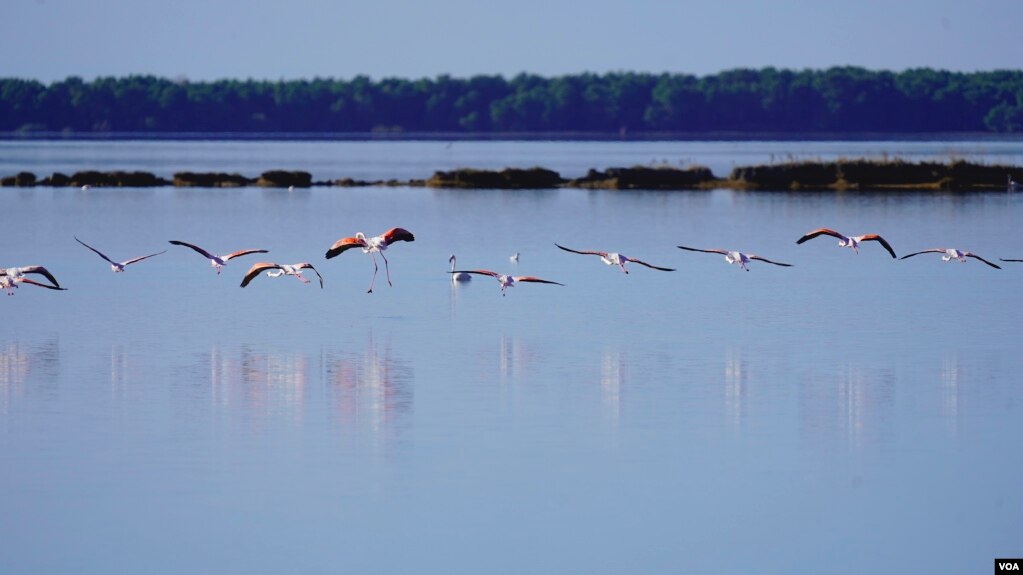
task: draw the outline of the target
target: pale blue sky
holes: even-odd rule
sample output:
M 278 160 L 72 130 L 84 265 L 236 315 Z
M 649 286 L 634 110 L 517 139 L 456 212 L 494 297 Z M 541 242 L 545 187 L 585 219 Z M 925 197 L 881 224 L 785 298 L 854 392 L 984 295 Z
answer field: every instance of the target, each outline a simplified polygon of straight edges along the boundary
M 524 71 L 548 76 L 584 72 L 631 71 L 709 74 L 736 67 L 823 68 L 839 64 L 897 71 L 920 66 L 965 71 L 1021 68 L 1023 57 L 1023 0 L 861 0 L 838 2 L 823 0 L 734 1 L 573 0 L 433 1 L 376 0 L 5 0 L 0 24 L 0 77 L 22 77 L 50 81 L 76 75 L 89 79 L 102 75 L 151 74 L 200 80 L 223 78 L 282 79 L 355 76 L 420 78 L 446 73 L 459 77 L 481 74 L 513 75 Z

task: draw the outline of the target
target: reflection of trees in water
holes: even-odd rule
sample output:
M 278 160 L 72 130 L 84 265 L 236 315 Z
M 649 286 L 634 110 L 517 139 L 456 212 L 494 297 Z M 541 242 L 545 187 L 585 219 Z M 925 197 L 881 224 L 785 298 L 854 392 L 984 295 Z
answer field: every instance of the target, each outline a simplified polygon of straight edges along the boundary
M 862 449 L 869 443 L 879 443 L 890 431 L 895 376 L 890 369 L 864 369 L 857 366 L 846 366 L 842 373 L 832 377 L 808 378 L 801 382 L 799 400 L 803 436 L 815 443 L 820 442 L 826 445 L 842 441 L 855 448 Z
M 56 385 L 56 379 L 59 371 L 60 355 L 58 339 L 54 337 L 38 344 L 25 344 L 19 341 L 8 342 L 0 345 L 0 413 L 7 413 L 12 400 L 24 395 L 31 384 L 43 389 L 51 388 Z

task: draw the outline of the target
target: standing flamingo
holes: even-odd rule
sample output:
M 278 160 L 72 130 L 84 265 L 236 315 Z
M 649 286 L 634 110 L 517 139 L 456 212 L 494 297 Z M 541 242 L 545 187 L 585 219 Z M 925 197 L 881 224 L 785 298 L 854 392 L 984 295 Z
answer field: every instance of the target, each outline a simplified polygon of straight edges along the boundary
M 182 241 L 173 240 L 168 243 L 188 247 L 199 253 L 210 260 L 211 266 L 215 268 L 218 275 L 220 274 L 222 268 L 230 259 L 254 253 L 268 253 L 268 250 L 256 249 L 241 250 L 221 256 L 214 255 L 199 247 Z
M 796 243 L 801 244 L 808 240 L 815 238 L 821 235 L 828 235 L 839 239 L 838 246 L 851 248 L 857 255 L 860 242 L 867 241 L 877 241 L 889 252 L 893 259 L 896 258 L 896 254 L 888 242 L 883 238 L 876 234 L 866 234 L 858 236 L 846 236 L 832 230 L 825 228 L 821 228 L 808 232 L 798 239 Z
M 942 260 L 948 262 L 954 259 L 961 263 L 965 263 L 967 257 L 977 259 L 990 266 L 997 269 L 1001 269 L 1001 267 L 973 253 L 956 249 L 935 248 L 916 252 L 904 256 L 900 259 L 905 259 L 925 253 L 943 253 Z
M 83 242 L 75 236 L 76 241 L 97 254 L 111 265 L 111 270 L 116 273 L 123 272 L 126 266 L 151 257 L 165 253 L 166 250 L 156 253 L 138 257 L 122 262 L 116 262 L 107 257 L 107 256 L 95 248 Z
M 284 265 L 273 263 L 260 262 L 253 265 L 246 273 L 240 285 L 243 289 L 245 287 L 262 272 L 266 271 L 268 277 L 279 277 L 283 275 L 287 275 L 292 276 L 304 283 L 309 283 L 310 280 L 304 278 L 301 274 L 303 269 L 311 269 L 318 276 L 321 289 L 323 288 L 323 278 L 312 264 L 304 262 L 288 265 Z
M 527 282 L 551 284 L 565 286 L 563 284 L 530 276 L 515 276 L 499 274 L 495 272 L 487 270 L 452 270 L 451 274 L 458 274 L 462 273 L 471 274 L 486 275 L 497 279 L 500 285 L 502 296 L 506 295 L 505 291 L 508 287 L 512 287 L 519 282 Z
M 372 293 L 375 280 L 378 270 L 375 254 L 379 252 L 385 263 L 385 269 L 388 285 L 392 285 L 389 275 L 389 269 L 388 262 L 383 253 L 389 245 L 397 241 L 404 241 L 411 242 L 415 239 L 412 233 L 404 229 L 395 227 L 378 236 L 367 238 L 362 232 L 358 232 L 354 237 L 345 237 L 338 240 L 326 251 L 326 259 L 330 259 L 352 248 L 361 248 L 363 252 L 370 254 L 374 264 L 374 272 L 367 293 Z
M 601 261 L 609 266 L 618 265 L 623 273 L 627 274 L 629 273 L 625 266 L 626 262 L 630 262 L 645 266 L 652 269 L 663 271 L 675 271 L 674 269 L 655 266 L 637 259 L 631 258 L 619 253 L 612 252 L 592 251 L 581 251 L 567 248 L 555 243 L 556 247 L 568 252 L 585 255 L 595 255 L 599 256 Z
M 451 278 L 452 282 L 466 282 L 471 281 L 472 275 L 462 272 L 455 273 L 456 257 L 453 253 L 449 258 L 449 262 L 451 263 Z
M 760 261 L 779 266 L 792 267 L 791 264 L 777 262 L 752 254 L 747 254 L 742 252 L 717 249 L 700 249 L 682 246 L 677 246 L 678 248 L 689 251 L 720 254 L 725 256 L 725 261 L 729 264 L 738 264 L 742 270 L 750 271 L 747 265 L 751 260 Z

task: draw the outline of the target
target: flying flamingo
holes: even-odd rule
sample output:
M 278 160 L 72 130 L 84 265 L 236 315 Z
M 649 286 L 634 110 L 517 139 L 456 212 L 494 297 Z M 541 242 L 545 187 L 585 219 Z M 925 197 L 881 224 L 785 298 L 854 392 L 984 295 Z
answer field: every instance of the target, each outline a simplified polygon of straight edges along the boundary
M 821 235 L 828 235 L 839 239 L 839 247 L 848 247 L 858 254 L 858 249 L 860 242 L 867 241 L 877 241 L 891 254 L 892 258 L 896 258 L 896 255 L 889 243 L 880 236 L 876 234 L 866 234 L 858 236 L 845 236 L 832 230 L 825 228 L 820 228 L 807 233 L 797 240 L 796 244 L 801 244 L 808 240 L 815 238 Z
M 529 276 L 518 276 L 504 275 L 488 270 L 452 270 L 451 274 L 459 274 L 463 273 L 470 274 L 486 275 L 495 278 L 500 284 L 502 296 L 506 295 L 505 291 L 508 287 L 512 287 L 519 282 L 527 282 L 551 284 L 562 286 L 565 285 L 560 283 Z
M 194 250 L 210 260 L 211 266 L 215 268 L 218 275 L 220 274 L 222 268 L 230 259 L 254 253 L 268 253 L 268 250 L 256 249 L 241 250 L 221 256 L 214 255 L 195 245 L 180 241 L 172 240 L 168 243 L 188 247 Z
M 453 253 L 449 258 L 449 262 L 451 263 L 451 276 L 452 282 L 466 282 L 471 281 L 472 277 L 470 274 L 462 272 L 455 273 L 456 257 Z
M 760 261 L 775 265 L 787 267 L 792 267 L 791 264 L 777 262 L 752 254 L 747 254 L 742 252 L 717 249 L 700 249 L 682 246 L 677 246 L 678 248 L 689 251 L 720 254 L 725 256 L 725 261 L 729 264 L 738 264 L 740 268 L 749 271 L 747 264 L 752 260 Z
M 990 266 L 997 269 L 1001 269 L 1001 267 L 971 252 L 954 249 L 935 248 L 912 253 L 904 256 L 900 259 L 906 259 L 924 253 L 943 253 L 942 260 L 946 262 L 950 261 L 954 259 L 961 263 L 965 263 L 967 257 L 977 259 Z
M 75 236 L 76 241 L 92 251 L 108 262 L 110 263 L 112 272 L 124 272 L 125 266 L 151 257 L 165 253 L 166 250 L 156 253 L 144 256 L 137 257 L 120 263 L 114 261 L 109 258 L 103 253 L 82 241 Z
M 253 265 L 247 272 L 241 283 L 240 287 L 244 288 L 261 273 L 265 270 L 268 277 L 279 277 L 283 275 L 287 275 L 292 276 L 304 283 L 309 283 L 310 280 L 303 278 L 301 274 L 303 269 L 311 269 L 318 276 L 321 289 L 323 288 L 323 278 L 312 264 L 304 262 L 290 265 L 284 265 L 273 263 L 260 262 Z
M 66 289 L 55 285 L 48 285 L 23 276 L 3 275 L 0 278 L 0 289 L 5 289 L 8 296 L 13 295 L 13 290 L 17 288 L 20 283 L 26 283 L 49 289 L 56 290 L 66 291 Z
M 676 271 L 673 269 L 655 266 L 637 259 L 631 258 L 619 253 L 612 252 L 590 251 L 580 251 L 564 247 L 555 243 L 558 248 L 568 252 L 585 255 L 595 255 L 599 256 L 601 261 L 609 266 L 618 265 L 623 273 L 629 274 L 625 267 L 626 262 L 630 262 L 645 266 L 652 269 L 663 271 Z
M 411 242 L 415 239 L 412 233 L 404 229 L 395 227 L 378 236 L 367 238 L 362 232 L 358 232 L 354 237 L 345 237 L 338 240 L 326 251 L 326 258 L 330 259 L 352 248 L 361 248 L 363 252 L 370 254 L 374 264 L 374 272 L 367 293 L 372 293 L 375 280 L 378 270 L 375 254 L 379 252 L 385 263 L 385 272 L 387 277 L 388 285 L 392 285 L 389 275 L 389 269 L 388 262 L 383 253 L 389 245 L 397 241 L 404 241 Z
M 5 276 L 17 280 L 27 274 L 38 274 L 47 278 L 55 287 L 60 288 L 59 284 L 53 275 L 43 266 L 25 266 L 23 267 L 13 267 L 4 269 L 0 267 L 0 277 Z M 37 283 L 33 281 L 27 283 Z

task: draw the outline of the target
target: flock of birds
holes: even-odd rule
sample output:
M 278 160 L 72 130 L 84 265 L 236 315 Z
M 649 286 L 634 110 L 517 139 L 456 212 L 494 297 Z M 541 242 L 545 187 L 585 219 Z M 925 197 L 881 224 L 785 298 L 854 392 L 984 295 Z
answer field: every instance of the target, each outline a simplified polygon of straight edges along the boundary
M 372 258 L 374 269 L 367 293 L 372 293 L 378 269 L 376 254 L 383 258 L 388 285 L 392 285 L 385 251 L 395 242 L 412 242 L 416 239 L 410 231 L 395 226 L 378 236 L 368 237 L 360 231 L 352 237 L 343 237 L 329 247 L 325 255 L 328 260 L 356 247 Z M 65 290 L 49 270 L 41 265 L 0 268 L 0 289 L 5 289 L 10 296 L 21 283 L 53 290 Z M 316 274 L 323 289 L 323 277 L 311 263 L 282 264 L 267 262 L 259 262 L 252 265 L 243 277 L 240 287 L 244 288 L 263 273 L 270 277 L 292 276 L 304 283 L 311 283 L 301 275 L 306 268 Z M 489 276 L 497 280 L 503 296 L 508 288 L 520 283 L 564 284 L 531 276 L 518 276 L 480 269 L 474 270 L 456 270 L 456 257 L 452 254 L 449 259 L 452 283 L 471 281 L 473 275 Z M 898 258 L 891 245 L 880 235 L 872 233 L 855 236 L 847 236 L 827 228 L 819 228 L 806 233 L 797 240 L 797 245 L 821 236 L 830 236 L 838 239 L 838 246 L 852 249 L 857 255 L 861 243 L 870 241 L 880 244 L 893 258 Z M 655 265 L 614 252 L 578 250 L 555 244 L 558 249 L 575 254 L 597 256 L 605 265 L 618 267 L 625 274 L 629 273 L 626 264 L 630 263 L 669 273 L 675 269 Z M 754 254 L 731 250 L 694 248 L 679 245 L 682 250 L 723 255 L 727 264 L 734 264 L 747 271 L 749 262 L 756 261 L 791 268 L 791 264 L 771 260 Z M 264 249 L 244 249 L 221 255 L 214 254 L 194 244 L 172 239 L 169 244 L 190 248 L 207 259 L 218 275 L 227 262 L 238 257 L 260 253 L 269 253 Z M 940 253 L 944 262 L 955 260 L 962 263 L 968 258 L 976 259 L 993 268 L 1002 269 L 999 265 L 968 251 L 951 248 L 932 248 L 903 255 L 901 260 L 927 253 Z M 76 237 L 76 241 L 109 263 L 112 271 L 116 273 L 124 272 L 127 266 L 163 254 L 166 250 L 118 262 Z M 50 285 L 30 278 L 26 274 L 35 274 L 47 279 Z M 514 263 L 518 263 L 519 253 L 508 258 Z M 1023 262 L 1021 259 L 1000 259 L 1004 262 Z

